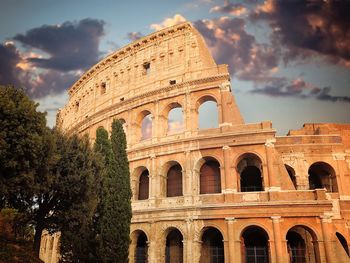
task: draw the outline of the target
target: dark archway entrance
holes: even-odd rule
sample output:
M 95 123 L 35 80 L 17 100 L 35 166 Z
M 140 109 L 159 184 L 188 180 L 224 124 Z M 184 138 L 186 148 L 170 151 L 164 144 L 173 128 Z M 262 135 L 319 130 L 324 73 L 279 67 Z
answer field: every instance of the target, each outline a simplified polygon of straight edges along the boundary
M 337 239 L 338 239 L 344 249 L 348 256 L 349 256 L 349 251 L 348 244 L 344 236 L 337 232 L 336 233 Z
M 243 192 L 263 191 L 263 190 L 262 165 L 261 160 L 254 154 L 248 153 L 243 155 L 243 156 L 237 165 L 237 170 L 239 174 L 240 180 L 240 188 L 241 192 Z
M 315 234 L 308 228 L 303 226 L 295 226 L 288 231 L 286 236 L 287 242 L 287 246 L 289 257 L 291 263 L 312 263 L 319 262 L 319 256 L 317 242 Z
M 218 161 L 213 158 L 205 158 L 205 163 L 201 166 L 200 171 L 200 194 L 204 194 L 221 193 L 221 182 L 220 165 Z
M 138 235 L 135 253 L 135 263 L 147 263 L 148 261 L 148 247 L 147 242 L 148 242 L 146 234 L 144 232 L 140 231 L 139 235 Z
M 202 243 L 201 252 L 200 263 L 224 263 L 225 260 L 224 255 L 224 250 L 223 237 L 219 230 L 215 229 L 217 228 L 210 227 L 205 230 L 202 237 Z
M 141 174 L 139 178 L 138 200 L 145 200 L 149 198 L 149 173 L 147 169 L 141 173 Z
M 325 188 L 330 192 L 338 192 L 338 189 L 337 182 L 334 169 L 328 164 L 323 162 L 317 162 L 310 166 L 309 171 L 308 169 L 309 179 L 309 183 L 310 189 Z
M 291 180 L 293 184 L 295 189 L 297 190 L 297 183 L 294 169 L 290 166 L 289 165 L 285 165 L 285 167 Z
M 265 230 L 259 227 L 255 226 L 251 226 L 244 230 L 242 234 L 242 246 L 243 257 L 246 263 L 269 263 L 269 250 L 268 235 Z
M 179 164 L 175 164 L 168 170 L 167 177 L 167 197 L 181 196 L 183 195 L 182 186 L 182 169 L 180 165 Z
M 166 263 L 182 263 L 183 261 L 183 237 L 180 231 L 176 229 L 172 229 L 167 236 L 166 241 Z

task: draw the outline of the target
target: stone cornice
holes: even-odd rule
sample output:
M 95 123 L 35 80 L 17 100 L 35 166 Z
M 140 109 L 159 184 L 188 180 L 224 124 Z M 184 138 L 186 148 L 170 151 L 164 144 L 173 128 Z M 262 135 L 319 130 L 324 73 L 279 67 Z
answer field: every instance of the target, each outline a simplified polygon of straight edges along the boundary
M 103 69 L 111 65 L 115 62 L 121 60 L 130 54 L 134 53 L 146 45 L 153 43 L 159 40 L 159 38 L 163 38 L 168 35 L 177 32 L 184 30 L 193 30 L 193 25 L 189 22 L 185 22 L 171 27 L 169 27 L 151 34 L 141 38 L 129 44 L 109 55 L 105 58 L 93 66 L 80 77 L 79 80 L 74 83 L 68 91 L 70 96 L 77 92 L 82 85 L 88 80 L 96 75 Z

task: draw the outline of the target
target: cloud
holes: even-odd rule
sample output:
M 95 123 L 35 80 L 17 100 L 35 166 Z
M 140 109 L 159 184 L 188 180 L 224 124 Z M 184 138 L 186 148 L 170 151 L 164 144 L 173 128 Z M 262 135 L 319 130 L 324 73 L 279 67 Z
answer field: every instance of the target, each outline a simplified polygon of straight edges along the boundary
M 194 23 L 196 28 L 200 31 L 203 36 L 217 63 L 229 65 L 231 75 L 241 80 L 264 81 L 270 77 L 270 75 L 278 70 L 279 56 L 280 51 L 278 47 L 265 44 L 261 44 L 257 42 L 256 38 L 245 30 L 246 24 L 245 20 L 241 18 L 221 17 L 221 18 L 210 20 L 199 20 Z
M 300 78 L 290 81 L 284 77 L 271 79 L 262 89 L 257 87 L 250 92 L 253 93 L 257 93 L 266 95 L 274 97 L 294 97 L 304 99 L 308 98 L 312 98 L 323 101 L 338 102 L 345 102 L 350 103 L 350 96 L 339 96 L 331 95 L 331 87 L 326 87 L 320 88 L 310 83 L 305 82 L 304 80 Z
M 11 84 L 18 86 L 20 85 L 20 81 L 19 76 L 23 70 L 19 67 L 17 67 L 17 64 L 21 62 L 21 57 L 19 52 L 13 42 L 6 42 L 2 44 L 0 44 L 0 84 L 6 85 Z
M 33 73 L 34 79 L 30 82 L 26 84 L 26 89 L 29 96 L 36 98 L 40 98 L 51 94 L 55 94 L 60 93 L 66 90 L 78 79 L 80 75 L 76 72 L 70 72 L 66 73 L 54 70 L 46 70 L 40 73 Z
M 187 21 L 181 14 L 175 14 L 174 17 L 164 19 L 161 23 L 157 24 L 151 24 L 150 28 L 156 31 L 160 30 L 164 28 L 172 26 Z
M 135 41 L 143 37 L 144 35 L 140 32 L 131 32 L 127 33 L 127 34 L 126 38 L 131 41 Z
M 210 9 L 210 12 L 226 13 L 235 16 L 240 16 L 247 13 L 248 9 L 243 5 L 239 3 L 232 3 L 228 0 L 225 0 L 223 6 L 218 6 L 220 5 L 215 6 Z
M 350 68 L 350 1 L 285 1 L 269 0 L 258 6 L 251 16 L 252 21 L 267 21 L 273 30 L 271 38 L 275 41 L 286 47 L 287 51 L 284 55 L 284 60 L 287 62 L 291 60 L 299 58 L 304 59 L 319 54 L 325 55 L 329 62 L 339 64 Z
M 104 33 L 104 22 L 99 20 L 91 19 L 84 19 L 77 22 L 71 22 L 67 21 L 60 25 L 44 25 L 40 27 L 31 29 L 24 34 L 17 34 L 13 39 L 19 42 L 25 46 L 26 50 L 22 51 L 17 47 L 15 42 L 9 41 L 0 45 L 0 84 L 10 84 L 24 88 L 29 96 L 33 98 L 41 98 L 49 95 L 61 93 L 69 88 L 79 77 L 86 69 L 97 62 L 99 58 L 99 42 Z M 43 53 L 46 53 L 50 57 L 44 58 Z
M 26 59 L 35 66 L 42 68 L 66 71 L 81 69 L 85 69 L 98 62 L 99 54 L 98 50 L 100 38 L 104 35 L 104 22 L 100 20 L 90 19 L 84 19 L 77 22 L 72 22 L 68 21 L 58 25 L 44 25 L 40 27 L 31 29 L 24 34 L 19 34 L 14 37 L 14 40 L 17 40 L 28 48 L 34 48 L 46 53 L 51 57 L 47 58 L 30 57 Z

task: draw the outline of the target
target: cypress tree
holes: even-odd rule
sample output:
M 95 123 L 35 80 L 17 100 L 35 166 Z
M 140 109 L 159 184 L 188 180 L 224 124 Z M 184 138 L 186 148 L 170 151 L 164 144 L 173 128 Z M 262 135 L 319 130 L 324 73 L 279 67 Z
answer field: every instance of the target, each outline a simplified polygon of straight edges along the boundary
M 130 241 L 130 236 L 129 238 L 131 215 L 131 196 L 129 168 L 126 151 L 126 138 L 120 121 L 113 121 L 111 139 L 109 142 L 107 132 L 102 127 L 97 130 L 95 149 L 99 150 L 105 157 L 106 169 L 102 182 L 102 186 L 99 223 L 100 229 L 100 242 L 99 257 L 101 262 L 114 262 L 121 263 L 128 262 L 128 252 Z
M 111 140 L 112 150 L 113 154 L 116 159 L 116 180 L 112 183 L 116 186 L 115 193 L 117 193 L 116 199 L 117 203 L 116 205 L 117 209 L 114 216 L 113 215 L 114 220 L 113 224 L 115 225 L 116 231 L 118 234 L 117 242 L 117 246 L 119 253 L 116 262 L 128 262 L 128 251 L 130 243 L 130 226 L 132 214 L 131 205 L 131 198 L 132 194 L 130 184 L 130 179 L 129 164 L 126 151 L 126 137 L 123 128 L 122 123 L 118 120 L 114 120 L 112 124 L 112 129 Z

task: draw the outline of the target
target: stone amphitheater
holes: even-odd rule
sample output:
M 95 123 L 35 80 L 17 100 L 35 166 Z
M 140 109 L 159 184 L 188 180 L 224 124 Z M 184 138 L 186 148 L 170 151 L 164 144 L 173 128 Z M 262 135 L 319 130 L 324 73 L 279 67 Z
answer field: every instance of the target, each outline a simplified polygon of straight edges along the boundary
M 274 263 L 299 262 L 349 262 L 350 221 L 350 124 L 306 124 L 299 130 L 291 130 L 287 136 L 277 136 L 270 121 L 248 124 L 244 122 L 236 103 L 231 88 L 228 66 L 216 64 L 200 34 L 190 23 L 186 22 L 148 35 L 114 52 L 87 71 L 69 90 L 69 100 L 66 105 L 57 115 L 57 125 L 66 133 L 88 134 L 93 143 L 96 130 L 100 125 L 110 131 L 113 119 L 122 119 L 127 137 L 127 148 L 131 174 L 132 204 L 131 244 L 129 251 L 129 262 L 171 263 L 268 262 Z M 41 254 L 43 261 L 49 263 L 59 261 L 57 253 L 59 234 L 52 236 L 45 234 L 42 239 Z M 214 104 L 217 123 L 208 121 L 210 116 L 200 109 L 207 103 Z M 199 121 L 202 117 L 210 123 L 211 128 L 202 128 Z M 179 117 L 177 122 L 172 122 L 170 117 L 175 111 Z

